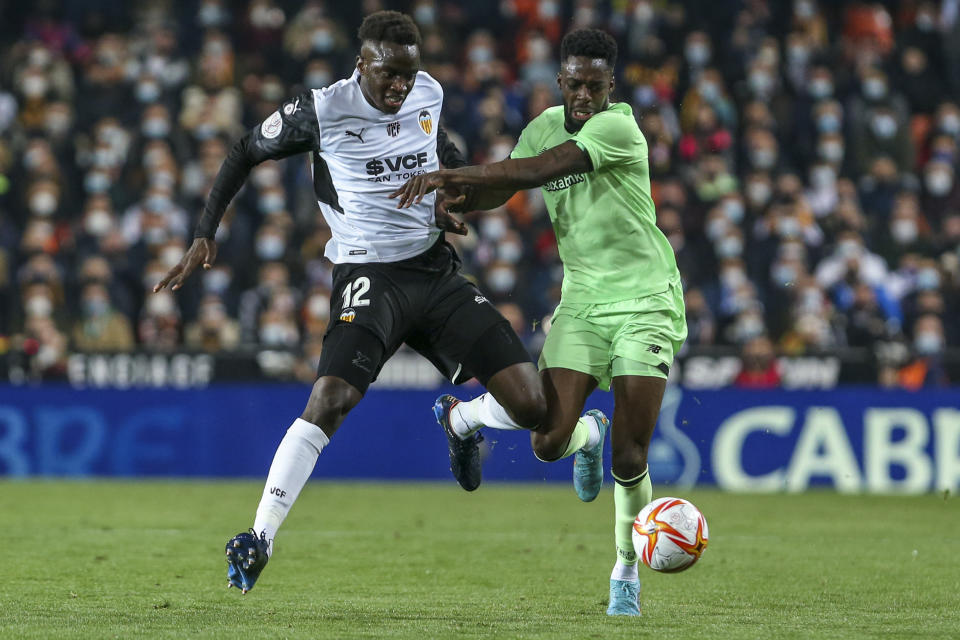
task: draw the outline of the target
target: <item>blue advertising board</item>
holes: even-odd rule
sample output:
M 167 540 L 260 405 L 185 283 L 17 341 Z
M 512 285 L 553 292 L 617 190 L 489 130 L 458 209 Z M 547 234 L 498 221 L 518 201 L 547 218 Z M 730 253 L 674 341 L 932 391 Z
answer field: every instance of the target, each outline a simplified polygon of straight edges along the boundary
M 913 493 L 960 488 L 960 390 L 905 392 L 866 388 L 808 391 L 686 390 L 674 386 L 668 389 L 649 457 L 654 482 L 682 487 L 705 483 L 737 491 L 801 491 L 813 485 L 853 492 Z M 0 476 L 265 477 L 276 446 L 305 403 L 309 386 L 221 385 L 199 390 L 83 390 L 66 386 L 0 387 Z M 445 438 L 433 419 L 431 405 L 440 391 L 373 389 L 348 417 L 320 457 L 314 478 L 450 480 Z M 532 455 L 527 433 L 486 430 L 488 449 L 484 470 L 486 481 L 570 481 L 571 462 L 541 463 Z M 588 403 L 613 415 L 613 395 L 597 392 Z

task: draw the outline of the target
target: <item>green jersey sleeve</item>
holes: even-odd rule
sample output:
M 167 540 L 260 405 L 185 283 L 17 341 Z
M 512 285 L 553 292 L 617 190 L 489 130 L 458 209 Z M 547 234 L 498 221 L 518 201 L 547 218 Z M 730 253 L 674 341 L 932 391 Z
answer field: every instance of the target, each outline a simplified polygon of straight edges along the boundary
M 531 157 L 536 154 L 531 145 L 530 140 L 531 135 L 530 130 L 530 125 L 529 125 L 523 129 L 517 143 L 511 153 L 510 158 L 515 159 L 519 159 Z
M 572 138 L 589 156 L 595 171 L 605 167 L 646 161 L 647 153 L 646 142 L 628 106 L 620 103 L 611 106 L 608 110 L 595 115 L 588 120 L 577 134 Z M 626 110 L 620 109 L 621 105 L 626 107 Z

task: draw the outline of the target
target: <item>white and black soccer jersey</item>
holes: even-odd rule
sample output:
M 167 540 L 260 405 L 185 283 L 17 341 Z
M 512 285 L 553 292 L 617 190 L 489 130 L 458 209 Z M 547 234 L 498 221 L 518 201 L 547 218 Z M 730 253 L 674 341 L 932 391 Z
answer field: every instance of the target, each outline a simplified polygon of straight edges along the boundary
M 398 209 L 388 195 L 414 175 L 438 169 L 440 164 L 451 168 L 465 164 L 461 154 L 438 125 L 443 99 L 442 86 L 428 74 L 421 71 L 398 114 L 386 114 L 372 107 L 361 93 L 358 72 L 326 88 L 310 90 L 288 101 L 234 145 L 215 181 L 195 235 L 199 237 L 212 237 L 230 199 L 236 194 L 253 166 L 267 159 L 277 159 L 311 151 L 314 188 L 321 211 L 333 234 L 324 253 L 333 263 L 396 262 L 422 253 L 433 245 L 441 232 L 434 222 L 434 194 L 408 209 Z

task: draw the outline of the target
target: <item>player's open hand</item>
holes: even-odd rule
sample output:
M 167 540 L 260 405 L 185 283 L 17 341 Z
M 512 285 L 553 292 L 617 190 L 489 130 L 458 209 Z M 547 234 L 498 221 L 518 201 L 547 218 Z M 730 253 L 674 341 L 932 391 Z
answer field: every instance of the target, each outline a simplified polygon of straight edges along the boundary
M 444 188 L 446 185 L 446 170 L 440 170 L 426 173 L 413 177 L 397 190 L 390 194 L 389 198 L 399 198 L 397 208 L 407 208 L 414 204 L 419 204 L 425 195 L 435 190 Z
M 189 275 L 202 263 L 204 269 L 210 269 L 215 261 L 217 252 L 217 245 L 213 239 L 205 238 L 195 238 L 191 246 L 181 259 L 177 265 L 170 269 L 162 280 L 154 286 L 152 291 L 156 293 L 171 283 L 171 290 L 178 290 Z

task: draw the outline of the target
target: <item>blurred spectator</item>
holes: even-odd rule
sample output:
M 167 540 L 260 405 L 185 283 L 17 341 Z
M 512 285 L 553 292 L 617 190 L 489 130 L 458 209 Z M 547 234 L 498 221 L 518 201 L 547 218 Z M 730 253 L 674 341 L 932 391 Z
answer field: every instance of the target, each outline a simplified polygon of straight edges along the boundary
M 86 285 L 81 293 L 80 304 L 81 314 L 79 320 L 73 325 L 72 338 L 74 347 L 80 351 L 127 351 L 134 347 L 133 330 L 127 318 L 113 308 L 107 288 L 102 284 L 93 282 Z
M 532 1 L 483 3 L 411 1 L 397 6 L 411 13 L 423 31 L 422 64 L 445 86 L 444 126 L 472 163 L 506 158 L 525 123 L 558 101 L 555 76 L 558 41 L 568 27 L 594 25 L 611 31 L 621 44 L 615 99 L 631 103 L 646 140 L 657 223 L 676 253 L 686 292 L 690 344 L 765 351 L 764 340 L 786 353 L 804 353 L 850 345 L 917 344 L 918 326 L 928 345 L 939 320 L 943 352 L 960 346 L 960 107 L 960 14 L 956 3 L 829 3 L 807 0 L 739 3 L 733 12 L 722 3 Z M 292 374 L 310 380 L 328 323 L 331 265 L 322 255 L 331 232 L 316 210 L 311 163 L 299 160 L 259 164 L 231 204 L 217 233 L 218 261 L 173 296 L 146 293 L 184 249 L 218 170 L 236 138 L 274 111 L 285 97 L 351 76 L 355 62 L 355 31 L 363 14 L 387 2 L 362 3 L 201 0 L 192 4 L 118 5 L 112 26 L 75 25 L 38 9 L 0 51 L 0 331 L 29 356 L 33 374 L 60 371 L 68 349 L 293 349 Z M 531 327 L 555 305 L 563 273 L 541 192 L 529 190 L 494 212 L 467 215 L 471 236 L 451 238 L 468 273 L 517 323 L 534 352 L 543 333 Z M 897 384 L 907 360 L 892 358 L 882 368 L 887 383 Z M 938 379 L 936 358 L 917 358 L 934 373 L 910 378 Z
M 743 345 L 741 359 L 742 364 L 741 370 L 734 380 L 734 386 L 743 388 L 766 389 L 780 387 L 781 376 L 772 343 L 768 337 L 761 335 L 750 339 Z

